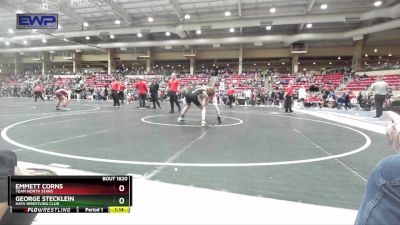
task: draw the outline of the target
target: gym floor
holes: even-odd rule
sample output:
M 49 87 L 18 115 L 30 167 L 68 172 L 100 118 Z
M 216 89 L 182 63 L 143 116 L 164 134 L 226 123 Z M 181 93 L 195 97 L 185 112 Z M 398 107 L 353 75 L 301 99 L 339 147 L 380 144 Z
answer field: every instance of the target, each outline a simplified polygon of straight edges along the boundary
M 106 174 L 128 174 L 162 182 L 204 188 L 260 197 L 285 200 L 351 209 L 358 209 L 369 174 L 378 161 L 384 157 L 394 153 L 388 145 L 384 135 L 347 124 L 334 122 L 299 112 L 292 114 L 286 114 L 279 109 L 270 107 L 234 107 L 220 106 L 223 124 L 217 125 L 215 110 L 211 105 L 207 117 L 210 127 L 200 127 L 200 110 L 192 106 L 184 123 L 177 123 L 178 114 L 169 114 L 169 104 L 162 104 L 163 109 L 136 109 L 137 104 L 126 104 L 119 108 L 112 107 L 112 102 L 95 101 L 71 102 L 70 110 L 55 111 L 55 102 L 35 102 L 31 99 L 13 98 L 0 98 L 0 125 L 1 131 L 0 149 L 14 150 L 21 161 L 47 165 L 56 165 L 74 169 Z

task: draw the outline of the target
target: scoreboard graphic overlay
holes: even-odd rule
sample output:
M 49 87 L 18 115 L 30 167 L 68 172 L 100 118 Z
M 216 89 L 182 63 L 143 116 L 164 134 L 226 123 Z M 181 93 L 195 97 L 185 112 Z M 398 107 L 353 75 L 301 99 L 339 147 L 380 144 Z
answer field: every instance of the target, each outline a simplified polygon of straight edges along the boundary
M 11 212 L 16 213 L 129 213 L 132 205 L 132 180 L 130 176 L 9 176 L 9 197 L 8 202 Z

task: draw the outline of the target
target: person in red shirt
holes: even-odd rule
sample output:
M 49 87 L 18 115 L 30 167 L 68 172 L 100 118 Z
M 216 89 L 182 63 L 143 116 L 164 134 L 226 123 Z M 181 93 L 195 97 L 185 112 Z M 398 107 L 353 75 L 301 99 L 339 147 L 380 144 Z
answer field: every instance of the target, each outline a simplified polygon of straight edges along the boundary
M 228 100 L 229 100 L 228 104 L 230 107 L 231 109 L 232 107 L 232 105 L 235 101 L 235 96 L 234 98 L 235 90 L 233 86 L 231 86 L 227 93 L 228 95 Z
M 284 105 L 285 109 L 285 112 L 288 113 L 288 112 L 293 113 L 292 106 L 292 100 L 294 91 L 293 88 L 292 83 L 293 85 L 293 81 L 290 81 L 288 85 L 285 90 L 285 101 Z
M 65 108 L 68 106 L 70 100 L 67 99 L 68 93 L 69 92 L 65 89 L 61 88 L 61 89 L 56 90 L 54 93 L 58 100 L 59 100 L 56 106 L 56 110 L 60 110 L 60 105 Z
M 119 88 L 119 96 L 118 94 L 119 99 L 121 102 L 121 104 L 125 104 L 124 103 L 125 94 L 124 94 L 126 87 L 124 83 L 122 82 L 121 81 Z
M 42 86 L 41 87 L 40 83 L 37 83 L 37 84 L 34 89 L 35 102 L 37 102 L 37 98 L 40 97 L 44 102 L 45 100 L 42 95 L 42 94 L 44 90 Z
M 139 108 L 145 108 L 145 103 L 147 96 L 148 92 L 148 88 L 146 83 L 142 77 L 135 85 L 136 89 L 137 87 L 139 98 L 139 104 L 140 104 Z
M 112 81 L 110 87 L 111 85 L 111 91 L 112 95 L 111 95 L 113 99 L 113 105 L 114 107 L 117 106 L 119 107 L 120 105 L 118 92 L 119 92 L 120 83 L 118 79 L 119 78 L 114 78 L 116 79 Z
M 176 74 L 172 72 L 170 80 L 168 82 L 168 92 L 171 108 L 171 109 L 170 113 L 174 113 L 174 102 L 177 106 L 180 113 L 181 109 L 178 101 L 177 92 L 179 92 L 180 85 L 179 80 L 176 79 Z

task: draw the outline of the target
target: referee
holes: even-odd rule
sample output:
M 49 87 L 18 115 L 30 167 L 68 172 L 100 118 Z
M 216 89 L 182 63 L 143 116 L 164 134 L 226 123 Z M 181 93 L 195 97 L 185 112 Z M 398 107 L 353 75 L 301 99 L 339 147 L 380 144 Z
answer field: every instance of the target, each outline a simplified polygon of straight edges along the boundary
M 382 75 L 378 75 L 377 78 L 376 82 L 371 85 L 370 89 L 374 91 L 375 96 L 374 96 L 376 111 L 376 116 L 373 118 L 380 118 L 382 115 L 383 104 L 388 93 L 389 85 L 384 81 L 383 80 Z

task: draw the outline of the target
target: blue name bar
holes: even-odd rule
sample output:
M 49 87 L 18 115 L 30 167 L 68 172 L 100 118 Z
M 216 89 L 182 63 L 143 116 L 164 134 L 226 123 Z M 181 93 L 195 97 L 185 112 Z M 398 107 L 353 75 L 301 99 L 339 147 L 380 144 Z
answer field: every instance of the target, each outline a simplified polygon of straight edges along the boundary
M 17 18 L 16 29 L 58 29 L 58 14 L 17 14 Z

